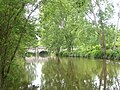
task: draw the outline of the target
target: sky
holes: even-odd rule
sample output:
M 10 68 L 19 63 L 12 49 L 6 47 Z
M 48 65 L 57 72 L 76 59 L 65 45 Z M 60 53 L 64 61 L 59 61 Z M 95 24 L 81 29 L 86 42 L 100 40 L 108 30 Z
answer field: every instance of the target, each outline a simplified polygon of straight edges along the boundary
M 111 18 L 104 23 L 106 23 L 110 25 L 111 25 L 111 24 L 116 26 L 116 29 L 119 29 L 120 29 L 120 19 L 118 23 L 118 12 L 119 14 L 120 12 L 120 0 L 108 0 L 110 4 L 111 3 L 114 7 L 113 10 L 113 14 Z M 94 17 L 92 13 L 88 13 L 86 16 L 86 17 L 90 22 L 94 21 Z M 100 8 L 101 6 L 102 11 L 105 11 L 105 7 L 108 5 L 104 2 L 101 2 Z M 98 13 L 98 7 L 95 7 L 94 9 L 94 13 Z M 94 0 L 92 1 L 93 7 L 95 5 L 94 1 L 96 0 Z M 99 17 L 98 19 L 96 15 L 96 19 L 98 23 Z M 117 27 L 117 22 L 118 24 L 118 28 Z M 104 1 L 105 1 L 106 0 L 104 0 Z M 91 19 L 92 19 L 92 20 L 91 21 Z
M 112 20 L 111 18 L 111 22 L 115 23 L 116 26 L 118 19 L 118 12 L 120 12 L 120 0 L 109 0 L 113 3 L 114 7 L 114 9 L 115 15 L 114 13 Z M 119 26 L 120 28 L 120 24 L 119 22 Z

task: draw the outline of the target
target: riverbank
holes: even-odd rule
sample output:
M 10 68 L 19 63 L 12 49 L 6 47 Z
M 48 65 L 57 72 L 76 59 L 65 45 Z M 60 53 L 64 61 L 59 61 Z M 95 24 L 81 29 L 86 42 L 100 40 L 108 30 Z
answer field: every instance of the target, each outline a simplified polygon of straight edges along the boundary
M 64 50 L 65 49 L 61 50 L 60 55 L 60 57 L 74 57 L 87 58 L 91 58 L 102 59 L 103 54 L 102 53 L 101 48 L 98 46 L 91 48 L 86 50 L 85 48 L 83 49 L 79 49 L 73 50 L 70 52 L 69 53 L 66 49 Z M 106 59 L 116 60 L 120 60 L 120 48 L 115 48 L 117 49 L 113 50 L 107 47 L 106 54 Z M 36 53 L 32 53 L 28 52 L 24 55 L 27 57 L 30 57 L 35 56 L 35 57 L 38 56 L 45 57 L 49 56 L 50 53 L 41 53 L 43 54 L 38 53 L 37 56 Z
M 60 56 L 63 57 L 80 57 L 85 58 L 83 57 L 88 58 L 95 58 L 99 59 L 97 58 L 102 59 L 102 52 L 100 48 L 92 48 L 94 49 L 82 50 L 74 50 L 70 52 L 69 52 L 66 50 L 60 52 Z M 111 49 L 107 49 L 106 52 L 106 59 L 116 60 L 120 60 L 120 49 L 113 50 Z

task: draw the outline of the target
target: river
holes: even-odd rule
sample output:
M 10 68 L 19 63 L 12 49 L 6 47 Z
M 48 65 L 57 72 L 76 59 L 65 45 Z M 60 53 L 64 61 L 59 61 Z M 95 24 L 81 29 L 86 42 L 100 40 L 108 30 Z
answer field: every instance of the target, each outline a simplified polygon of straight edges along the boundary
M 31 63 L 35 65 L 35 71 L 36 69 L 35 75 L 36 73 L 36 78 L 31 82 L 33 87 L 37 89 L 34 90 L 120 90 L 120 62 L 116 61 L 114 61 L 106 60 L 106 64 L 103 64 L 103 60 L 92 59 L 74 58 L 53 58 L 55 59 L 40 58 L 39 60 L 27 59 L 27 63 L 31 65 Z

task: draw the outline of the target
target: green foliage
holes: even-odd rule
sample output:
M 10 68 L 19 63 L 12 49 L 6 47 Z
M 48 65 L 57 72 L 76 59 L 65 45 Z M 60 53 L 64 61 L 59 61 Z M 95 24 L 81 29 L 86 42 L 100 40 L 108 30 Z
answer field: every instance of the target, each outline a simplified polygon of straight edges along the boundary
M 82 3 L 82 0 L 80 1 L 73 1 L 75 2 L 67 0 L 61 1 L 63 0 L 56 0 L 58 1 L 52 0 L 54 1 L 48 1 L 44 2 L 42 1 L 43 3 L 41 7 L 41 12 L 40 17 L 41 17 L 40 21 L 41 23 L 40 25 L 42 29 L 41 28 L 41 33 L 42 43 L 49 49 L 56 52 L 58 48 L 59 48 L 63 49 L 62 48 L 66 49 L 65 48 L 69 51 L 71 51 L 74 46 L 76 46 L 76 44 L 75 42 L 78 35 L 79 31 L 81 27 L 81 25 L 79 24 L 83 23 L 79 21 L 82 20 L 83 20 L 81 16 L 83 16 L 83 13 L 80 14 L 75 7 L 76 7 L 75 5 Z M 78 7 L 80 8 L 83 6 Z M 85 4 L 84 2 L 83 5 Z
M 116 47 L 120 48 L 120 32 L 119 30 L 118 35 L 117 42 L 116 43 Z
M 108 50 L 107 53 L 107 57 L 111 59 L 115 59 L 120 60 L 120 50 L 118 49 L 114 50 Z
M 35 35 L 36 33 L 35 26 L 36 26 L 34 18 L 30 16 L 34 11 L 35 10 L 28 10 L 27 6 L 31 5 L 32 7 L 36 9 L 37 8 L 36 1 L 37 0 L 11 0 L 13 1 L 7 0 L 3 0 L 1 1 L 0 2 L 0 88 L 3 90 L 4 90 L 4 83 L 13 65 L 13 62 L 17 60 L 13 59 L 16 57 L 22 57 L 25 51 L 25 48 L 28 47 L 35 45 L 37 40 L 36 39 Z M 30 15 L 28 17 L 26 14 Z
M 97 46 L 94 47 L 87 50 L 87 51 L 83 49 L 84 50 L 80 49 L 82 50 L 77 49 L 79 50 L 74 50 L 73 52 L 69 52 L 66 50 L 60 52 L 60 55 L 63 57 L 80 57 L 93 58 L 101 58 L 102 60 L 103 56 L 102 58 L 103 55 L 101 49 L 101 47 L 97 45 Z M 120 50 L 119 49 L 113 50 L 109 49 L 108 45 L 107 47 L 106 54 L 106 58 L 109 59 L 111 59 L 120 60 Z
M 108 51 L 109 50 L 113 48 L 113 44 L 115 35 L 115 26 L 111 24 L 107 24 L 109 23 L 109 21 L 114 13 L 113 10 L 114 12 L 113 4 L 108 1 L 101 1 L 99 0 L 95 1 L 77 0 L 73 1 L 65 0 L 52 0 L 48 1 L 48 0 L 45 1 L 43 0 L 41 5 L 40 22 L 41 32 L 40 30 L 41 38 L 41 43 L 46 46 L 49 50 L 58 54 L 57 52 L 60 52 L 60 55 L 63 56 L 73 56 L 87 57 L 102 58 L 103 54 L 104 53 L 109 54 Z M 116 44 L 118 50 L 119 48 L 119 32 L 118 34 L 117 40 Z M 111 51 L 110 54 L 114 52 L 115 51 Z M 114 54 L 112 55 L 116 57 L 118 57 L 117 55 L 115 56 Z M 97 12 L 94 10 L 98 10 L 98 12 Z M 109 57 L 107 58 L 111 58 L 113 57 Z M 104 8 L 101 7 L 104 6 Z

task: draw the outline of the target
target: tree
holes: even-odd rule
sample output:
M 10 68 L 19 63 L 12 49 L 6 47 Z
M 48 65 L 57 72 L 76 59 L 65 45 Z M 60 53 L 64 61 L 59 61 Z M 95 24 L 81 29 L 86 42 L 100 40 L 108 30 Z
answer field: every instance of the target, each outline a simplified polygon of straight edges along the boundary
M 115 33 L 114 38 L 113 50 L 116 49 L 116 45 L 118 34 L 119 29 L 119 25 L 120 13 L 120 9 L 118 13 L 118 18 L 117 22 L 116 29 Z M 120 7 L 120 6 L 119 5 L 119 7 Z
M 59 53 L 61 48 L 67 48 L 68 51 L 71 51 L 74 45 L 74 43 L 77 27 L 75 27 L 77 23 L 76 20 L 77 20 L 77 16 L 74 15 L 78 13 L 78 9 L 77 11 L 76 7 L 78 8 L 82 7 L 82 4 L 84 4 L 84 0 L 78 1 L 79 0 L 72 1 L 66 0 L 62 1 L 62 0 L 45 1 L 43 0 L 42 2 L 43 4 L 41 6 L 40 23 L 40 27 L 43 28 L 41 32 L 42 43 L 49 49 L 56 52 L 57 54 Z
M 112 15 L 112 5 L 107 1 L 106 1 L 102 0 L 104 1 L 96 0 L 97 1 L 93 0 L 93 3 L 91 0 L 91 4 L 88 4 L 89 10 L 89 12 L 93 15 L 93 19 L 87 14 L 89 18 L 90 20 L 91 18 L 92 23 L 95 25 L 97 34 L 98 34 L 98 40 L 101 47 L 102 52 L 103 54 L 103 58 L 107 57 L 105 56 L 106 50 L 106 35 L 108 31 L 107 29 L 106 31 L 106 28 L 107 24 L 106 24 L 111 17 Z M 107 5 L 103 10 L 102 8 L 102 4 L 104 3 L 108 4 Z M 95 12 L 95 8 L 99 8 L 96 10 L 99 12 Z
M 38 4 L 35 4 L 36 1 L 27 0 L 23 0 L 21 1 L 17 0 L 11 1 L 5 0 L 0 2 L 0 17 L 1 15 L 0 21 L 1 25 L 0 23 L 0 88 L 3 90 L 4 90 L 4 84 L 7 77 L 11 69 L 11 66 L 15 59 L 14 59 L 16 55 L 20 55 L 22 53 L 18 52 L 18 50 L 20 47 L 24 48 L 25 47 L 28 45 L 30 45 L 30 43 L 24 42 L 26 41 L 30 39 L 31 40 L 33 40 L 34 37 L 28 35 L 34 33 L 33 35 L 35 36 L 35 30 L 33 18 L 32 19 L 31 15 L 38 7 Z M 26 11 L 27 11 L 29 10 L 25 8 L 29 5 L 32 5 L 33 9 L 29 12 L 28 12 L 28 16 L 26 18 Z M 27 35 L 27 39 L 26 37 Z M 24 41 L 22 40 L 26 40 Z M 21 43 L 21 46 L 20 45 Z

